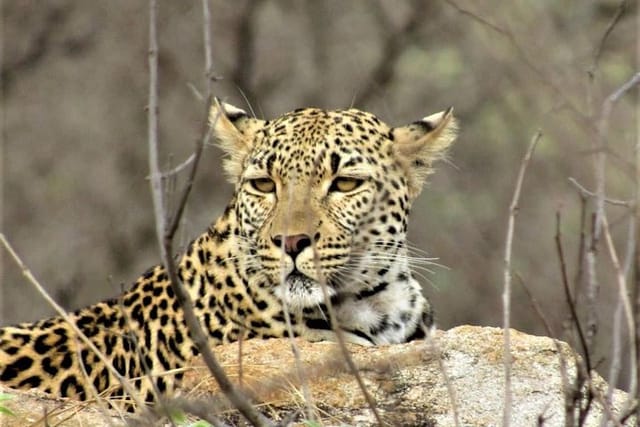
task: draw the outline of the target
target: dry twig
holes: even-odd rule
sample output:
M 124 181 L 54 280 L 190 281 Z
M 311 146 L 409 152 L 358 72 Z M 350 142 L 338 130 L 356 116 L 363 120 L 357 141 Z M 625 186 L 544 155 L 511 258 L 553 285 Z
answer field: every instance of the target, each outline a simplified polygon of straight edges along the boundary
M 291 316 L 287 302 L 287 298 L 283 299 L 285 323 L 294 358 L 296 376 L 300 382 L 304 398 L 307 420 L 312 421 L 316 420 L 312 395 L 309 388 L 306 374 L 301 361 L 299 348 L 296 342 L 291 320 Z M 282 257 L 280 271 L 280 282 L 284 287 L 286 281 L 284 263 L 284 259 Z M 290 185 L 289 189 L 288 200 L 292 199 L 294 187 Z M 307 191 L 305 202 L 308 206 L 311 193 Z M 281 248 L 283 254 L 286 253 L 285 248 L 285 241 L 283 238 Z M 289 217 L 284 222 L 289 223 Z
M 608 96 L 603 103 L 597 125 L 597 134 L 592 147 L 596 150 L 594 166 L 596 181 L 596 210 L 591 247 L 587 254 L 587 258 L 589 270 L 589 291 L 587 292 L 589 309 L 588 313 L 590 326 L 589 331 L 595 328 L 595 314 L 597 287 L 595 275 L 595 259 L 596 245 L 602 232 L 605 228 L 605 237 L 609 251 L 616 273 L 619 289 L 619 296 L 628 322 L 630 321 L 629 317 L 632 312 L 631 304 L 627 305 L 626 282 L 624 274 L 619 268 L 619 262 L 613 244 L 609 235 L 605 209 L 605 191 L 607 144 L 607 137 L 610 118 L 614 107 L 621 97 L 640 83 L 640 72 L 638 72 Z M 640 338 L 640 332 L 636 329 L 632 314 L 630 323 L 628 323 L 633 356 L 631 360 L 631 371 L 633 372 L 631 386 L 631 397 L 635 396 L 637 392 L 638 374 L 637 339 Z M 620 334 L 620 330 L 615 330 L 614 334 Z M 632 335 L 634 330 L 636 335 Z
M 526 285 L 523 279 L 519 275 L 515 275 L 527 295 L 537 316 L 542 323 L 546 331 L 547 335 L 553 339 L 554 346 L 558 354 L 559 360 L 559 366 L 563 391 L 565 399 L 565 427 L 574 427 L 573 416 L 574 412 L 573 397 L 576 391 L 569 384 L 569 377 L 567 369 L 567 363 L 561 348 L 560 343 L 556 338 L 556 335 L 553 330 L 537 300 Z M 538 425 L 544 425 L 544 413 L 539 416 L 539 421 Z M 577 364 L 577 359 L 575 356 L 574 359 Z
M 109 371 L 119 382 L 122 387 L 131 397 L 142 411 L 146 411 L 146 407 L 134 387 L 117 371 L 106 357 L 95 345 L 77 326 L 75 322 L 63 308 L 54 301 L 26 266 L 5 237 L 3 233 L 0 233 L 0 241 L 12 257 L 26 279 L 34 286 L 37 291 L 58 314 L 72 329 L 77 336 L 87 347 L 92 350 Z
M 380 415 L 375 401 L 368 391 L 360 374 L 346 345 L 346 340 L 334 310 L 326 280 L 320 269 L 320 257 L 315 242 L 312 246 L 313 252 L 313 259 L 320 285 L 323 295 L 323 299 L 326 305 L 330 324 L 332 329 L 335 334 L 341 353 L 350 372 L 354 377 L 362 393 L 378 424 L 382 427 L 384 423 Z M 322 158 L 321 154 L 316 160 L 316 164 Z M 317 164 L 314 170 L 320 170 Z
M 460 427 L 459 410 L 459 406 L 455 391 L 444 362 L 443 354 L 433 333 L 426 333 L 425 342 L 427 351 L 431 351 L 437 359 L 439 368 L 446 386 L 450 401 L 454 424 L 455 427 Z
M 630 381 L 629 394 L 630 396 L 625 405 L 625 409 L 629 408 L 633 402 L 633 399 L 636 393 L 637 384 L 636 381 L 637 375 L 636 371 L 637 367 L 636 362 L 636 349 L 634 343 L 635 336 L 634 325 L 634 315 L 624 273 L 620 264 L 618 256 L 610 232 L 606 216 L 602 218 L 603 222 L 603 232 L 611 260 L 615 270 L 618 287 L 619 299 L 622 303 L 624 316 L 627 323 L 627 331 L 629 335 L 630 351 Z M 614 330 L 615 336 L 622 333 L 618 330 Z
M 511 365 L 510 324 L 511 281 L 511 267 L 512 245 L 514 232 L 515 220 L 519 207 L 518 205 L 525 172 L 538 142 L 542 136 L 542 132 L 538 130 L 532 139 L 525 155 L 521 163 L 511 204 L 509 209 L 510 213 L 508 221 L 506 242 L 505 246 L 504 269 L 504 285 L 502 297 L 503 307 L 504 349 L 505 390 L 503 414 L 503 426 L 509 426 L 511 417 L 511 404 L 512 400 L 511 387 Z
M 379 426 L 385 425 L 380 415 L 375 401 L 368 391 L 360 374 L 346 345 L 346 340 L 337 318 L 329 295 L 328 286 L 319 268 L 319 255 L 315 245 L 313 245 L 314 259 L 320 284 L 323 294 L 323 298 L 326 304 L 330 322 L 334 333 L 335 333 L 340 350 L 349 369 L 350 373 L 354 376 L 361 391 Z
M 446 3 L 452 7 L 459 13 L 470 18 L 474 21 L 496 33 L 504 37 L 515 51 L 518 59 L 522 61 L 526 67 L 534 73 L 541 83 L 551 89 L 552 92 L 559 97 L 578 122 L 590 128 L 592 127 L 588 117 L 579 110 L 571 100 L 571 97 L 566 94 L 562 86 L 551 80 L 535 62 L 531 60 L 525 49 L 522 46 L 511 31 L 503 28 L 491 22 L 487 19 L 468 9 L 463 8 L 455 0 L 445 0 Z
M 594 171 L 596 183 L 595 199 L 596 203 L 596 208 L 590 244 L 586 254 L 588 287 L 586 292 L 587 302 L 587 344 L 589 348 L 593 348 L 597 325 L 597 316 L 596 311 L 599 288 L 596 273 L 596 263 L 597 247 L 605 220 L 605 202 L 607 143 L 607 138 L 610 116 L 617 101 L 628 91 L 640 82 L 640 71 L 606 98 L 602 106 L 600 115 L 597 121 L 597 133 L 593 145 L 594 153 Z
M 231 79 L 236 86 L 241 92 L 249 105 L 255 102 L 259 97 L 257 88 L 254 87 L 252 80 L 255 74 L 255 37 L 254 30 L 256 17 L 260 11 L 262 0 L 247 1 L 241 14 L 242 18 L 237 28 L 236 33 L 237 47 L 236 51 L 237 55 L 235 65 L 231 74 Z
M 584 384 L 589 377 L 592 370 L 590 354 L 590 348 L 585 337 L 580 319 L 577 314 L 576 303 L 575 297 L 571 295 L 562 241 L 561 228 L 561 216 L 559 210 L 556 214 L 556 231 L 555 240 L 557 252 L 561 270 L 561 278 L 566 301 L 569 308 L 572 323 L 575 327 L 577 332 L 585 361 L 583 365 L 576 357 L 576 378 L 572 387 L 566 389 L 565 402 L 565 426 L 574 426 L 575 411 L 576 405 L 579 409 L 579 426 L 583 425 L 591 406 L 593 400 L 593 396 L 590 389 L 588 390 L 586 404 L 582 406 L 582 391 Z
M 383 44 L 383 51 L 377 64 L 371 67 L 372 70 L 369 76 L 358 91 L 353 103 L 357 106 L 366 106 L 369 101 L 376 95 L 380 93 L 391 81 L 393 77 L 398 59 L 412 39 L 422 26 L 425 9 L 428 4 L 421 0 L 413 0 L 411 3 L 411 10 L 407 21 L 402 28 L 394 32 L 390 32 Z
M 573 177 L 569 177 L 568 180 L 581 194 L 582 197 L 587 198 L 596 198 L 597 194 L 587 189 L 582 185 Z M 605 203 L 617 206 L 631 207 L 635 206 L 635 200 L 627 200 L 613 199 L 605 197 L 604 199 Z
M 203 124 L 203 133 L 199 139 L 195 157 L 184 189 L 180 197 L 176 211 L 168 226 L 166 219 L 162 197 L 162 183 L 158 163 L 157 119 L 158 113 L 157 95 L 158 87 L 157 79 L 158 59 L 158 51 L 156 25 L 157 4 L 155 0 L 149 0 L 150 14 L 150 25 L 149 36 L 150 40 L 149 59 L 150 78 L 149 87 L 149 158 L 151 185 L 156 223 L 156 230 L 163 262 L 167 271 L 175 296 L 183 311 L 185 321 L 195 344 L 202 356 L 204 361 L 225 395 L 250 423 L 256 426 L 268 426 L 273 424 L 256 410 L 245 396 L 235 388 L 216 359 L 208 344 L 208 340 L 193 309 L 193 303 L 188 293 L 178 278 L 176 264 L 171 256 L 172 250 L 173 237 L 178 227 L 180 219 L 188 198 L 199 162 L 200 154 L 210 133 L 208 126 L 209 103 L 207 104 Z
M 591 68 L 588 72 L 589 76 L 593 79 L 595 74 L 595 72 L 598 67 L 599 61 L 604 48 L 605 43 L 615 27 L 624 13 L 626 9 L 627 5 L 627 0 L 621 0 L 617 8 L 615 14 L 612 18 L 604 32 L 596 49 L 594 55 L 593 64 Z

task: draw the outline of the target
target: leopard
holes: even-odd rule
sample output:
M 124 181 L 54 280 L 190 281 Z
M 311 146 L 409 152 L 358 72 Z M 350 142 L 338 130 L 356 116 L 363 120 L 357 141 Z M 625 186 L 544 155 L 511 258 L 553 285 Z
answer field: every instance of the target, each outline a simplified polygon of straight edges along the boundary
M 255 338 L 299 337 L 311 341 L 336 341 L 338 332 L 349 343 L 370 346 L 402 343 L 425 337 L 434 326 L 434 311 L 415 275 L 407 237 L 409 214 L 436 162 L 444 158 L 457 133 L 458 125 L 451 108 L 402 126 L 392 127 L 371 113 L 356 109 L 332 110 L 311 107 L 294 110 L 271 120 L 256 118 L 239 108 L 218 100 L 210 106 L 208 131 L 223 153 L 222 169 L 235 190 L 222 215 L 175 257 L 177 277 L 187 291 L 210 347 Z M 37 389 L 56 396 L 87 400 L 99 394 L 126 397 L 120 378 L 128 379 L 146 402 L 154 402 L 157 393 L 172 393 L 183 378 L 184 368 L 200 353 L 186 322 L 182 304 L 175 292 L 165 265 L 151 267 L 120 295 L 69 313 L 72 324 L 60 316 L 0 327 L 0 382 L 13 389 Z

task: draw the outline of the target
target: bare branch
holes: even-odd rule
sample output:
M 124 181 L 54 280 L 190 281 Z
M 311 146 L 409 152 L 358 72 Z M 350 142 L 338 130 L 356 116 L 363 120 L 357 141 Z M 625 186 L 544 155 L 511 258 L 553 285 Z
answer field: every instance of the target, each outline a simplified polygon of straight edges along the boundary
M 158 49 L 156 24 L 157 20 L 157 0 L 149 0 L 149 45 L 148 61 L 149 69 L 149 92 L 148 115 L 148 149 L 150 176 L 150 181 L 154 210 L 156 213 L 156 233 L 161 251 L 162 252 L 164 247 L 162 239 L 165 229 L 165 219 L 164 215 L 157 215 L 162 212 L 164 206 L 163 197 L 161 176 L 159 168 L 158 152 Z M 166 254 L 162 253 L 162 259 L 166 259 Z
M 179 199 L 177 207 L 167 228 L 164 233 L 164 244 L 166 245 L 167 240 L 173 241 L 173 238 L 180 224 L 180 221 L 193 185 L 201 156 L 205 145 L 207 145 L 211 136 L 208 119 L 209 110 L 211 105 L 211 96 L 209 96 L 205 108 L 205 116 L 202 123 L 201 135 L 197 142 L 190 171 Z
M 569 308 L 572 323 L 576 329 L 585 362 L 584 363 L 585 367 L 576 359 L 576 369 L 577 371 L 575 383 L 571 388 L 567 389 L 567 395 L 565 403 L 565 412 L 567 417 L 566 426 L 573 425 L 577 400 L 581 398 L 582 388 L 585 380 L 592 371 L 590 348 L 584 334 L 581 321 L 577 314 L 575 298 L 571 294 L 562 242 L 561 227 L 561 216 L 559 210 L 556 214 L 556 231 L 555 240 L 558 257 L 560 263 L 562 283 L 566 301 Z M 592 395 L 589 390 L 587 397 L 587 405 L 580 404 L 580 420 L 584 419 L 591 405 L 592 399 Z
M 529 57 L 526 52 L 518 42 L 512 32 L 506 30 L 475 13 L 458 5 L 454 0 L 445 0 L 445 2 L 462 14 L 469 17 L 473 20 L 495 32 L 503 36 L 516 52 L 517 56 L 524 64 L 528 68 L 536 75 L 541 83 L 551 89 L 555 94 L 559 96 L 562 102 L 579 122 L 591 129 L 591 123 L 588 117 L 575 106 L 570 97 L 566 95 L 564 89 L 549 78 L 545 74 Z
M 224 393 L 232 403 L 245 417 L 252 424 L 256 426 L 268 426 L 272 424 L 268 419 L 258 412 L 244 396 L 235 388 L 214 356 L 208 344 L 208 340 L 193 309 L 193 303 L 189 295 L 178 278 L 176 264 L 171 256 L 173 239 L 174 234 L 178 227 L 180 219 L 190 192 L 204 144 L 209 137 L 208 119 L 209 103 L 206 105 L 205 118 L 203 122 L 203 133 L 198 143 L 195 156 L 189 176 L 179 200 L 178 206 L 169 226 L 167 228 L 162 195 L 162 185 L 158 162 L 157 121 L 158 110 L 157 101 L 157 84 L 158 51 L 156 27 L 157 7 L 156 0 L 149 0 L 150 22 L 149 41 L 150 45 L 149 54 L 150 81 L 149 86 L 149 158 L 151 182 L 157 236 L 160 243 L 161 255 L 175 295 L 184 313 L 184 320 L 192 336 L 194 343 L 202 355 L 203 359 Z
M 596 275 L 596 260 L 597 248 L 605 216 L 605 201 L 607 145 L 607 136 L 610 116 L 616 102 L 628 91 L 640 82 L 640 71 L 606 98 L 603 103 L 597 125 L 597 134 L 592 146 L 594 153 L 594 171 L 596 183 L 596 208 L 590 245 L 586 255 L 588 280 L 587 295 L 587 344 L 590 349 L 593 344 L 597 328 L 597 317 L 596 310 L 599 287 Z
M 242 18 L 238 25 L 236 32 L 237 43 L 236 56 L 236 62 L 233 70 L 231 73 L 231 80 L 243 94 L 249 104 L 256 102 L 256 92 L 251 80 L 255 73 L 254 62 L 256 56 L 254 50 L 255 46 L 254 23 L 255 18 L 260 10 L 262 0 L 246 1 L 242 14 Z
M 296 375 L 301 384 L 308 420 L 312 421 L 316 419 L 313 408 L 313 398 L 309 388 L 307 378 L 301 361 L 299 348 L 296 342 L 291 320 L 291 316 L 287 302 L 288 298 L 284 298 L 282 301 L 284 306 L 285 322 L 289 339 L 294 357 L 295 369 Z M 280 274 L 280 283 L 285 284 L 286 280 L 284 258 L 281 259 Z M 288 188 L 289 194 L 289 200 L 291 200 L 293 189 L 293 185 Z M 285 248 L 285 242 L 283 238 L 281 247 L 282 253 L 286 253 Z M 290 222 L 290 218 L 286 217 L 285 223 Z M 285 287 L 288 291 L 288 287 Z
M 78 328 L 75 322 L 63 308 L 54 301 L 26 266 L 10 244 L 3 233 L 0 233 L 0 241 L 12 257 L 24 276 L 35 288 L 38 292 L 57 313 L 60 317 L 66 321 L 73 331 L 87 347 L 91 349 L 114 377 L 118 380 L 123 389 L 127 392 L 143 412 L 147 411 L 146 406 L 136 390 L 129 382 L 129 381 L 120 374 L 106 357 L 84 333 Z
M 441 373 L 446 386 L 450 401 L 454 424 L 455 427 L 460 427 L 459 410 L 459 406 L 455 391 L 444 362 L 444 357 L 442 352 L 435 337 L 435 334 L 430 333 L 426 333 L 425 340 L 427 350 L 432 352 L 436 356 Z
M 635 364 L 636 358 L 634 341 L 635 337 L 634 330 L 634 316 L 625 277 L 610 233 L 606 216 L 602 218 L 603 222 L 603 230 L 610 257 L 616 273 L 616 277 L 618 286 L 619 298 L 622 304 L 626 322 L 627 322 L 627 331 L 629 335 L 630 350 L 630 359 L 631 363 L 630 370 L 630 382 L 629 398 L 626 403 L 626 408 L 630 407 L 635 396 L 637 387 L 636 378 L 636 371 L 637 367 Z M 620 331 L 613 331 L 616 333 L 620 333 Z
M 376 402 L 368 391 L 356 366 L 347 348 L 343 332 L 340 327 L 339 322 L 335 314 L 328 290 L 328 286 L 324 278 L 319 269 L 319 255 L 315 245 L 313 245 L 314 259 L 323 294 L 324 301 L 326 302 L 327 310 L 332 327 L 337 339 L 338 345 L 348 367 L 350 372 L 356 380 L 358 385 L 362 392 L 368 405 L 375 417 L 377 422 L 381 426 L 385 426 L 377 408 Z
M 366 106 L 369 101 L 376 95 L 380 93 L 391 81 L 395 71 L 395 67 L 398 59 L 412 38 L 422 26 L 425 9 L 427 3 L 421 0 L 413 0 L 411 10 L 407 21 L 402 28 L 394 32 L 391 32 L 384 42 L 383 49 L 378 63 L 372 67 L 372 71 L 358 91 L 353 103 L 357 106 Z
M 213 49 L 211 39 L 211 19 L 209 5 L 209 0 L 202 0 L 203 20 L 203 40 L 205 59 L 205 86 L 208 97 L 212 94 L 212 86 L 213 82 L 221 79 L 215 75 L 213 69 Z
M 634 213 L 635 224 L 634 243 L 634 291 L 635 295 L 634 308 L 635 323 L 634 327 L 635 331 L 635 338 L 636 360 L 634 361 L 636 366 L 636 384 L 640 384 L 640 209 L 638 206 L 640 203 L 640 120 L 636 120 L 640 115 L 640 106 L 636 102 L 635 162 L 635 169 L 634 173 L 635 181 L 635 197 L 638 202 Z M 640 386 L 636 393 L 636 404 L 634 409 L 628 412 L 630 414 L 635 413 L 637 422 L 640 418 Z M 636 38 L 636 64 L 638 69 L 640 69 L 640 37 Z M 636 8 L 636 25 L 639 37 L 640 33 L 640 8 Z
M 228 427 L 228 425 L 216 417 L 211 414 L 212 402 L 204 400 L 197 400 L 189 399 L 175 398 L 168 401 L 167 404 L 171 407 L 175 407 L 185 412 L 196 416 L 206 421 L 215 427 Z
M 329 288 L 325 277 L 320 268 L 320 256 L 315 241 L 312 246 L 313 252 L 313 260 L 322 293 L 323 299 L 326 305 L 330 324 L 335 335 L 341 353 L 350 372 L 354 377 L 363 395 L 377 422 L 381 427 L 385 425 L 379 413 L 375 400 L 368 391 L 360 374 L 346 345 L 346 340 L 338 319 L 335 313 L 329 292 Z M 314 173 L 321 169 L 317 164 L 322 158 L 321 155 L 316 158 L 313 169 Z
M 567 362 L 559 342 L 556 338 L 556 335 L 553 330 L 537 300 L 526 285 L 523 279 L 518 274 L 516 277 L 525 291 L 537 316 L 545 328 L 547 335 L 553 339 L 554 346 L 558 354 L 559 360 L 559 365 L 565 403 L 565 426 L 570 427 L 574 427 L 575 402 L 573 397 L 576 393 L 575 389 L 569 385 L 569 378 L 567 368 Z M 538 418 L 544 420 L 543 414 Z M 578 362 L 576 357 L 576 364 Z
M 187 159 L 178 165 L 164 172 L 160 172 L 160 176 L 163 180 L 172 178 L 183 170 L 187 167 L 193 162 L 195 158 L 195 154 L 192 153 Z M 146 179 L 151 179 L 151 177 L 147 175 Z
M 511 364 L 510 321 L 511 283 L 511 267 L 512 245 L 514 232 L 515 220 L 519 207 L 518 205 L 525 172 L 538 142 L 542 136 L 542 132 L 538 130 L 532 139 L 520 166 L 515 188 L 510 208 L 505 248 L 504 269 L 504 285 L 502 298 L 503 306 L 504 350 L 505 390 L 503 414 L 503 426 L 510 426 L 512 401 L 511 382 Z
M 619 297 L 614 311 L 612 340 L 613 338 L 611 361 L 608 380 L 609 385 L 606 396 L 606 403 L 611 404 L 613 397 L 613 393 L 617 385 L 621 369 L 622 353 L 622 320 L 625 309 L 625 303 L 624 299 Z M 627 248 L 624 263 L 621 267 L 626 282 L 633 260 L 635 241 L 635 219 L 632 215 L 629 221 L 627 236 Z M 629 361 L 631 365 L 630 371 L 633 372 L 637 369 L 632 357 Z M 633 339 L 633 325 L 628 325 L 628 332 Z M 629 343 L 631 353 L 637 351 L 631 340 Z
M 582 185 L 578 181 L 572 177 L 568 177 L 568 181 L 582 194 L 580 195 L 586 198 L 596 198 L 597 194 L 587 189 Z M 618 206 L 631 207 L 635 206 L 635 201 L 631 200 L 623 200 L 607 198 L 605 196 L 605 203 Z
M 627 0 L 622 0 L 619 4 L 616 10 L 615 14 L 609 23 L 595 51 L 594 56 L 593 64 L 591 68 L 588 72 L 592 79 L 597 69 L 602 52 L 603 52 L 605 43 L 615 27 L 624 13 L 626 9 L 627 4 Z

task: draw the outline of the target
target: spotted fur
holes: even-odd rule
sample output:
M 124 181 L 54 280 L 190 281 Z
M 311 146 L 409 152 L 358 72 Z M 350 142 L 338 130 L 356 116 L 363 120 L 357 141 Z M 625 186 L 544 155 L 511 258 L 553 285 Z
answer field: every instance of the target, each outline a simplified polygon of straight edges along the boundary
M 349 341 L 365 345 L 397 343 L 420 337 L 432 323 L 432 309 L 412 275 L 405 239 L 410 209 L 433 165 L 455 137 L 455 123 L 450 109 L 403 127 L 391 128 L 369 113 L 357 110 L 329 111 L 312 108 L 296 110 L 271 121 L 254 119 L 235 107 L 217 104 L 211 111 L 211 129 L 227 156 L 223 165 L 236 191 L 224 214 L 193 242 L 179 259 L 179 276 L 193 299 L 195 308 L 212 346 L 247 338 L 287 337 L 285 314 L 289 312 L 293 334 L 312 340 L 334 339 L 323 291 L 324 284 L 336 313 L 337 322 Z M 157 375 L 182 366 L 197 353 L 184 322 L 181 307 L 173 292 L 163 266 L 150 268 L 122 296 L 76 311 L 72 316 L 77 326 L 111 362 L 114 368 L 138 387 L 149 400 L 152 396 L 151 376 L 160 393 L 172 388 L 182 375 Z M 92 388 L 99 392 L 123 393 L 113 375 L 62 319 L 55 318 L 0 328 L 0 381 L 14 388 L 39 388 L 54 395 L 91 398 Z

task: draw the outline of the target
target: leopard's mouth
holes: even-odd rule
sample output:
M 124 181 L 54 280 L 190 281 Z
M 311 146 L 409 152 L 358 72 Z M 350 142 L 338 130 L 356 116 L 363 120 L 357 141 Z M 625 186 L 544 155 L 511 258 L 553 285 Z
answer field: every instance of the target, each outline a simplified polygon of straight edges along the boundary
M 308 290 L 312 287 L 317 284 L 315 280 L 305 274 L 301 272 L 297 269 L 295 269 L 286 276 L 285 282 L 291 292 L 292 291 Z
M 295 310 L 307 307 L 314 307 L 323 302 L 325 293 L 322 288 L 323 284 L 296 269 L 295 269 L 285 277 L 284 282 L 275 287 L 275 294 L 291 309 Z M 332 287 L 328 286 L 327 292 L 330 298 L 336 293 Z

